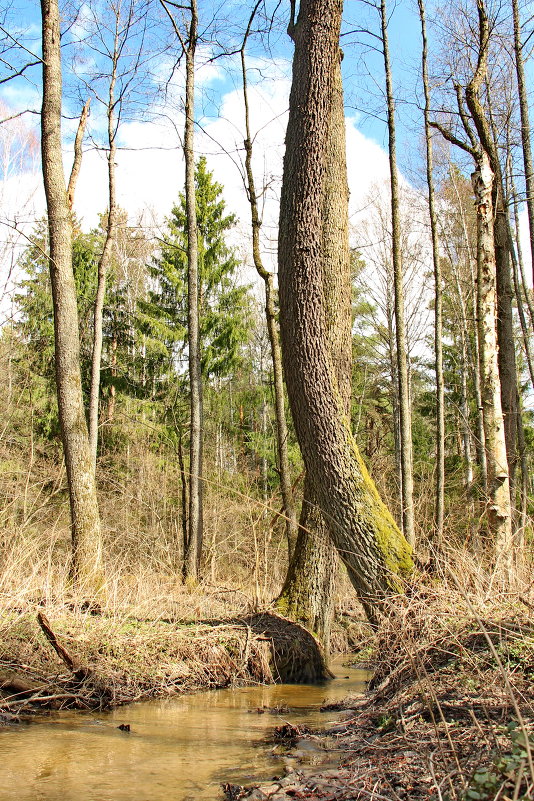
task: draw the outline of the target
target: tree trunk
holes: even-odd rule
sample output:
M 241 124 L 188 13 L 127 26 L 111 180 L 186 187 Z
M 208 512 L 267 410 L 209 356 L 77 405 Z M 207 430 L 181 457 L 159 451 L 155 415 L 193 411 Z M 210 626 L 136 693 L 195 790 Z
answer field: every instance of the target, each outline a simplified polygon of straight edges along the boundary
M 203 537 L 202 524 L 202 442 L 203 395 L 199 330 L 199 286 L 198 263 L 198 241 L 196 207 L 194 143 L 195 69 L 195 55 L 197 40 L 198 17 L 196 0 L 191 0 L 191 16 L 187 47 L 185 52 L 186 64 L 186 86 L 184 148 L 186 177 L 185 188 L 187 224 L 188 288 L 188 350 L 190 389 L 190 460 L 189 469 L 190 475 L 187 549 L 184 555 L 183 575 L 185 580 L 198 580 Z
M 487 153 L 481 149 L 476 171 L 473 175 L 473 184 L 477 206 L 478 244 L 477 252 L 478 320 L 483 394 L 484 424 L 489 494 L 487 507 L 489 527 L 495 538 L 498 559 L 507 571 L 511 566 L 511 555 L 512 535 L 509 481 L 498 363 L 498 350 L 496 324 L 497 307 L 495 253 L 493 237 L 493 213 L 492 194 L 493 174 Z
M 336 69 L 331 100 L 329 135 L 325 181 L 323 216 L 323 297 L 330 351 L 339 393 L 344 406 L 345 415 L 350 419 L 352 366 L 351 276 L 347 210 L 349 193 L 347 180 L 345 123 L 341 67 L 339 62 Z M 338 570 L 337 554 L 328 533 L 328 526 L 318 507 L 312 483 L 307 479 L 304 486 L 304 493 L 295 555 L 290 565 L 287 578 L 278 603 L 290 617 L 301 621 L 317 634 L 328 652 L 331 626 L 334 609 L 334 594 Z
M 485 444 L 483 414 L 480 362 L 480 352 L 478 336 L 477 309 L 476 298 L 477 294 L 475 269 L 474 265 L 476 261 L 473 253 L 466 220 L 465 211 L 455 177 L 454 170 L 450 168 L 449 173 L 455 192 L 461 215 L 462 227 L 467 254 L 472 297 L 473 297 L 471 322 L 473 327 L 473 345 L 470 354 L 471 358 L 476 410 L 475 420 L 476 424 L 475 447 L 482 485 L 485 491 L 487 488 L 487 470 Z M 464 319 L 467 327 L 467 313 Z M 464 297 L 459 292 L 459 298 Z M 469 343 L 468 337 L 465 343 Z
M 241 52 L 245 117 L 246 138 L 244 142 L 245 154 L 246 187 L 251 213 L 252 237 L 252 252 L 255 268 L 263 280 L 265 291 L 265 315 L 272 359 L 275 409 L 277 455 L 283 511 L 289 559 L 292 557 L 297 537 L 297 521 L 293 497 L 288 451 L 288 430 L 285 411 L 285 399 L 281 349 L 276 318 L 275 295 L 272 275 L 264 266 L 261 253 L 260 240 L 261 221 L 258 206 L 258 199 L 252 167 L 252 157 L 253 149 L 250 124 L 245 48 L 250 28 L 249 24 Z
M 57 0 L 42 0 L 43 66 L 43 96 L 41 122 L 42 167 L 47 205 L 50 246 L 50 268 L 54 313 L 56 379 L 59 416 L 69 490 L 71 517 L 72 547 L 71 575 L 77 586 L 86 593 L 101 592 L 104 584 L 100 522 L 95 482 L 90 451 L 81 384 L 79 335 L 76 290 L 72 266 L 72 224 L 62 162 L 61 117 L 62 88 L 59 13 Z
M 521 39 L 521 29 L 518 0 L 512 0 L 512 6 L 514 30 L 514 47 L 516 71 L 521 123 L 521 135 L 526 187 L 526 201 L 529 224 L 530 242 L 533 274 L 534 276 L 534 177 L 531 144 L 531 132 L 529 116 L 527 85 L 524 67 L 523 50 Z
M 396 149 L 395 104 L 394 102 L 387 30 L 388 20 L 387 15 L 386 0 L 381 0 L 381 21 L 383 50 L 386 84 L 391 200 L 392 248 L 393 265 L 395 326 L 399 399 L 401 469 L 402 487 L 402 528 L 404 536 L 412 546 L 415 542 L 413 491 L 413 456 L 406 333 L 404 302 L 403 271 L 401 245 L 401 228 Z
M 478 58 L 474 74 L 466 89 L 466 101 L 475 125 L 480 142 L 474 153 L 476 170 L 472 177 L 477 207 L 477 253 L 478 323 L 481 364 L 488 485 L 488 522 L 495 539 L 497 561 L 509 576 L 512 564 L 512 528 L 509 472 L 502 404 L 502 390 L 499 372 L 499 345 L 497 333 L 497 266 L 503 268 L 502 255 L 498 266 L 495 236 L 495 225 L 499 225 L 503 217 L 503 208 L 497 209 L 495 220 L 493 199 L 497 191 L 501 193 L 500 203 L 502 207 L 502 185 L 500 166 L 490 128 L 479 97 L 480 90 L 487 77 L 487 65 L 490 31 L 484 0 L 477 0 L 478 19 L 479 23 Z M 499 228 L 499 240 L 497 244 L 502 247 Z
M 280 212 L 279 241 L 280 321 L 285 376 L 293 418 L 308 477 L 339 553 L 370 619 L 375 621 L 385 597 L 403 587 L 399 576 L 409 574 L 412 568 L 411 549 L 382 502 L 361 458 L 351 433 L 332 358 L 324 288 L 324 200 L 330 138 L 331 101 L 339 58 L 339 37 L 342 7 L 342 0 L 302 0 L 297 24 L 292 27 L 295 49 Z
M 107 275 L 111 259 L 116 227 L 117 210 L 115 169 L 116 153 L 115 90 L 119 52 L 120 10 L 115 14 L 115 28 L 114 45 L 107 106 L 108 159 L 108 213 L 105 240 L 98 264 L 97 288 L 94 309 L 94 325 L 89 406 L 89 437 L 93 467 L 96 475 L 96 463 L 97 459 L 100 385 L 103 338 L 103 314 Z
M 444 398 L 442 307 L 442 281 L 433 175 L 433 153 L 431 131 L 429 122 L 430 106 L 430 93 L 427 64 L 428 52 L 424 0 L 418 0 L 422 35 L 422 71 L 425 101 L 424 112 L 424 119 L 426 150 L 428 198 L 432 245 L 435 296 L 434 301 L 434 346 L 436 386 L 436 492 L 434 522 L 435 533 L 438 543 L 443 539 L 445 481 L 445 431 Z M 469 452 L 469 439 L 467 438 L 467 452 Z M 464 430 L 468 426 L 465 420 Z
M 275 607 L 284 615 L 300 622 L 318 637 L 327 653 L 329 648 L 331 628 L 334 612 L 335 588 L 338 571 L 338 557 L 309 479 L 306 476 L 297 540 L 284 585 Z

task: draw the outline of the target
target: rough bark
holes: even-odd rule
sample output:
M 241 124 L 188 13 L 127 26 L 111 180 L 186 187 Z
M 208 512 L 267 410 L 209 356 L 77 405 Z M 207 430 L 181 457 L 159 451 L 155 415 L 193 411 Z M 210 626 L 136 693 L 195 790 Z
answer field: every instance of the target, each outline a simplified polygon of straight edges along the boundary
M 61 116 L 62 87 L 59 15 L 57 0 L 41 0 L 43 45 L 43 96 L 41 122 L 42 167 L 47 205 L 50 247 L 50 270 L 54 311 L 55 359 L 58 407 L 68 483 L 71 515 L 72 549 L 71 575 L 78 587 L 85 592 L 101 592 L 103 588 L 103 575 L 100 522 L 82 392 L 80 368 L 80 353 L 76 290 L 72 266 L 72 223 L 62 163 Z
M 402 531 L 409 543 L 413 545 L 415 541 L 413 496 L 413 454 L 407 349 L 402 260 L 400 207 L 396 153 L 395 105 L 393 91 L 387 27 L 388 23 L 386 0 L 382 0 L 380 5 L 383 52 L 386 84 L 391 201 L 392 249 L 393 269 L 395 326 L 399 403 L 401 472 L 402 486 Z
M 336 547 L 347 567 L 348 574 L 370 618 L 374 620 L 385 598 L 402 587 L 401 575 L 408 575 L 412 569 L 411 550 L 382 501 L 365 467 L 351 433 L 331 356 L 323 282 L 324 229 L 323 224 L 324 195 L 328 157 L 331 100 L 339 57 L 339 36 L 342 8 L 342 0 L 302 0 L 296 25 L 292 29 L 295 46 L 280 214 L 279 238 L 280 323 L 285 376 L 293 418 L 308 476 Z
M 331 101 L 323 211 L 323 296 L 329 345 L 337 386 L 347 419 L 350 415 L 352 367 L 351 306 L 351 277 L 347 211 L 349 193 L 347 180 L 345 122 L 341 69 L 340 62 L 336 68 Z M 334 595 L 338 569 L 337 553 L 329 536 L 328 526 L 321 513 L 311 481 L 305 481 L 297 543 L 286 581 L 278 602 L 284 613 L 302 622 L 319 636 L 327 651 L 329 647 L 330 632 L 334 608 Z
M 334 612 L 335 590 L 338 567 L 338 556 L 314 493 L 312 484 L 306 476 L 296 544 L 284 585 L 276 604 L 277 610 L 286 616 L 301 623 L 318 637 L 328 654 L 331 630 Z

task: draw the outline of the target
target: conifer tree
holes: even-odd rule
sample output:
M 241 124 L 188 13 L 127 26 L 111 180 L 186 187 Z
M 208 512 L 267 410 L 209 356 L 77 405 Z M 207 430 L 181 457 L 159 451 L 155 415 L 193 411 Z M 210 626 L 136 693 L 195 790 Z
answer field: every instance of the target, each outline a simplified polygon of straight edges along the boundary
M 227 214 L 221 185 L 213 180 L 213 174 L 207 169 L 206 158 L 201 158 L 195 168 L 196 211 L 198 238 L 198 276 L 199 339 L 201 374 L 203 384 L 211 378 L 228 376 L 239 363 L 242 345 L 247 339 L 249 327 L 249 305 L 248 287 L 237 283 L 236 274 L 239 263 L 234 253 L 226 244 L 226 235 L 235 223 L 234 214 Z M 156 283 L 147 300 L 139 303 L 139 323 L 146 336 L 146 347 L 158 369 L 156 382 L 163 386 L 177 379 L 186 380 L 188 335 L 188 245 L 186 195 L 181 194 L 178 204 L 173 208 L 159 258 L 153 262 L 150 272 Z M 184 563 L 184 576 L 189 575 Z M 199 475 L 202 482 L 202 461 Z M 193 545 L 186 541 L 186 550 Z M 201 424 L 203 416 L 201 403 Z

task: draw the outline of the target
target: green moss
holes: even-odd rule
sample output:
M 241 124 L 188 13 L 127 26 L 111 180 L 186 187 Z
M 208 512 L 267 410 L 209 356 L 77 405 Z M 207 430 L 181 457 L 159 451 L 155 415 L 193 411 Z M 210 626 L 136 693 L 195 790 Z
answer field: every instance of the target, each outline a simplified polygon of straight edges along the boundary
M 370 528 L 374 533 L 376 544 L 384 560 L 384 564 L 390 575 L 392 589 L 398 591 L 402 589 L 401 582 L 397 582 L 394 577 L 406 578 L 413 572 L 414 566 L 412 556 L 413 550 L 402 534 L 389 510 L 383 502 L 362 458 L 354 442 L 353 452 L 365 489 L 370 497 L 366 517 Z

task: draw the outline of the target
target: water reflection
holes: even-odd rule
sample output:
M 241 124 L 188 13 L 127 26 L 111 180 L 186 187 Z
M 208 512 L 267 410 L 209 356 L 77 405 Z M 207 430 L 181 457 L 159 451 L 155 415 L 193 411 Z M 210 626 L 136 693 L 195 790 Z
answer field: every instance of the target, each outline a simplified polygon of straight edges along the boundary
M 365 672 L 334 665 L 339 677 L 323 686 L 285 685 L 216 691 L 122 707 L 107 714 L 63 713 L 39 723 L 0 729 L 0 801 L 156 801 L 178 801 L 220 798 L 220 782 L 245 783 L 259 777 L 275 775 L 287 760 L 281 749 L 265 743 L 265 734 L 284 721 L 312 726 L 324 725 L 338 717 L 335 713 L 320 713 L 319 708 L 324 702 L 338 700 L 350 693 L 361 692 L 367 677 Z M 264 707 L 278 707 L 278 714 L 257 713 Z M 121 723 L 130 724 L 131 732 L 122 732 L 117 728 Z

